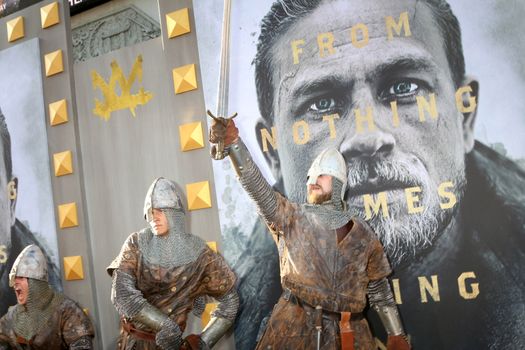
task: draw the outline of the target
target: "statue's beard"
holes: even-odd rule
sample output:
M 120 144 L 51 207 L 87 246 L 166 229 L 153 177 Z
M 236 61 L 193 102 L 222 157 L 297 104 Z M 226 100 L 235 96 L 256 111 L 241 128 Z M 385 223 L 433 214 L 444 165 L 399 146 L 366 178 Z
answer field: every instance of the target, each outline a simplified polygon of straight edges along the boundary
M 463 195 L 466 182 L 465 178 L 464 167 L 459 168 L 454 176 L 449 178 L 453 185 L 446 190 L 453 193 L 456 197 L 456 203 L 451 209 L 442 209 L 439 203 L 448 201 L 444 198 L 440 198 L 438 192 L 439 183 L 432 181 L 426 170 L 422 170 L 407 162 L 397 161 L 392 163 L 384 162 L 374 164 L 374 173 L 390 180 L 386 183 L 405 183 L 400 188 L 385 190 L 387 199 L 394 197 L 398 200 L 388 202 L 387 217 L 380 209 L 376 213 L 371 209 L 372 216 L 366 220 L 373 229 L 382 243 L 393 266 L 396 266 L 415 257 L 419 253 L 431 246 L 439 235 L 449 224 L 456 214 Z M 408 213 L 405 188 L 418 186 L 422 190 L 415 193 L 419 199 L 414 206 L 425 208 L 422 212 L 414 213 Z M 360 217 L 367 218 L 367 214 L 364 205 L 363 194 L 351 196 L 347 200 L 350 210 Z M 363 176 L 369 176 L 368 172 L 361 174 L 355 171 L 349 175 L 349 188 L 355 188 Z M 377 201 L 377 195 L 372 194 L 373 200 Z
M 330 200 L 332 196 L 331 192 L 328 193 L 324 192 L 320 193 L 314 192 L 310 192 L 309 194 L 308 192 L 307 202 L 310 204 L 321 204 L 325 202 Z

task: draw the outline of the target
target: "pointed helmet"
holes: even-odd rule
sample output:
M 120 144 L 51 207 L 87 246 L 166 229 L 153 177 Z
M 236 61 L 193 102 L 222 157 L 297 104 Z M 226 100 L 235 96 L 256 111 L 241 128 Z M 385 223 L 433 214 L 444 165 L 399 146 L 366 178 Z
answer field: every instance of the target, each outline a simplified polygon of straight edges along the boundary
M 152 221 L 152 209 L 174 209 L 184 213 L 181 197 L 177 190 L 175 182 L 161 177 L 159 177 L 153 181 L 147 192 L 144 205 L 144 216 L 147 221 Z
M 23 249 L 16 259 L 9 274 L 9 285 L 13 288 L 15 281 L 15 277 L 24 277 L 48 282 L 47 260 L 41 249 L 36 245 L 30 245 Z
M 330 175 L 338 180 L 342 183 L 342 187 L 340 195 L 340 199 L 343 200 L 347 182 L 347 172 L 346 163 L 341 153 L 336 149 L 331 147 L 322 151 L 314 160 L 308 172 L 307 185 L 314 184 L 316 183 L 317 179 L 320 175 Z

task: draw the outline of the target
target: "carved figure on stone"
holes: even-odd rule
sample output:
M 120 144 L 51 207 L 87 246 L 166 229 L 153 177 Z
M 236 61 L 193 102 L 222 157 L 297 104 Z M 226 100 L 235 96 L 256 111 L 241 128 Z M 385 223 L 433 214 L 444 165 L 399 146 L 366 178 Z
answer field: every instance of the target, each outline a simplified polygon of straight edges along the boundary
M 72 30 L 73 58 L 75 63 L 87 60 L 124 47 L 131 46 L 144 41 L 160 36 L 160 28 L 159 24 L 141 11 L 133 6 L 80 26 Z

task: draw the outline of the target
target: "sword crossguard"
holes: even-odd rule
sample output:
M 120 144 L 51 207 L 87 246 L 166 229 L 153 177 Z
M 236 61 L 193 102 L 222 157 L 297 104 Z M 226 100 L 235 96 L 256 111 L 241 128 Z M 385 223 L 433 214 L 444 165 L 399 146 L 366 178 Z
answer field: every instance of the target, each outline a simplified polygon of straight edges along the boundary
M 211 118 L 225 126 L 227 125 L 228 120 L 233 119 L 239 114 L 237 112 L 232 115 L 232 116 L 228 118 L 220 117 L 215 116 L 210 110 L 207 110 L 207 113 Z

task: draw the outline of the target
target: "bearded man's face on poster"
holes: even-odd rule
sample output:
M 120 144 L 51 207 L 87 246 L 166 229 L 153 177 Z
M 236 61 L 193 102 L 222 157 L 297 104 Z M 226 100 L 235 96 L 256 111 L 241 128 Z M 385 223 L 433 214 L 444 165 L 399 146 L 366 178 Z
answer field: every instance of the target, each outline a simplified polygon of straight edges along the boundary
M 273 97 L 271 109 L 273 115 L 262 123 L 267 129 L 274 125 L 277 131 L 278 152 L 266 152 L 276 178 L 281 180 L 286 194 L 292 201 L 305 202 L 304 179 L 313 159 L 326 147 L 333 146 L 339 149 L 346 159 L 349 173 L 346 199 L 350 210 L 362 217 L 368 217 L 369 222 L 379 236 L 394 264 L 398 264 L 431 244 L 451 222 L 458 208 L 465 185 L 465 154 L 472 150 L 475 108 L 458 108 L 456 93 L 459 86 L 467 86 L 469 94 L 462 95 L 468 102 L 477 92 L 477 82 L 465 79 L 456 82 L 445 48 L 444 40 L 432 11 L 424 2 L 407 1 L 385 1 L 362 2 L 356 1 L 323 2 L 312 12 L 294 21 L 274 42 L 269 51 L 273 68 L 271 74 Z M 406 12 L 409 30 L 401 28 L 399 35 L 393 35 L 385 20 L 389 16 L 399 22 L 402 12 Z M 381 209 L 371 215 L 366 210 L 364 195 L 372 204 L 383 201 Z

